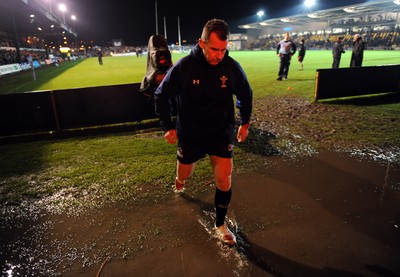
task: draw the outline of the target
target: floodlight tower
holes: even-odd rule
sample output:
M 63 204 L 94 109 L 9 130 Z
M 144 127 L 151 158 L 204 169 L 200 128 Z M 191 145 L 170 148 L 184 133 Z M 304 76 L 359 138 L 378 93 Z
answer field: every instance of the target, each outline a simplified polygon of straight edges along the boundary
M 64 25 L 66 23 L 65 18 L 66 5 L 64 4 L 59 4 L 59 6 L 58 6 L 60 11 L 62 12 L 63 17 L 63 21 Z
M 156 31 L 156 35 L 158 35 L 158 17 L 157 4 L 157 0 L 155 0 L 155 17 Z
M 78 18 L 74 15 L 71 15 L 71 20 L 73 21 L 73 25 L 75 33 L 76 33 L 75 40 L 75 47 L 77 47 L 79 49 L 77 37 L 76 25 L 75 23 L 77 19 Z
M 49 5 L 49 9 L 50 13 L 52 13 L 52 9 L 51 0 L 47 0 Z

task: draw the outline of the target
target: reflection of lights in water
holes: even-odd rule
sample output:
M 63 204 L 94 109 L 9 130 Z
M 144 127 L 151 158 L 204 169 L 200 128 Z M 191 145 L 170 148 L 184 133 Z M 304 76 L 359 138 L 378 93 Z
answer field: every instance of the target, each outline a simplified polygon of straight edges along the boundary
M 13 276 L 13 270 L 16 266 L 13 265 L 9 263 L 7 263 L 7 267 L 8 266 L 11 268 L 7 270 L 6 273 L 8 275 L 5 275 L 9 277 Z
M 231 217 L 227 218 L 226 223 L 231 231 L 236 235 L 238 241 L 238 245 L 231 247 L 226 245 L 217 239 L 217 243 L 220 247 L 219 255 L 226 260 L 230 261 L 234 261 L 237 269 L 233 272 L 234 276 L 240 276 L 240 273 L 245 271 L 249 269 L 249 264 L 245 254 L 242 253 L 240 245 L 244 243 L 238 232 L 239 232 L 238 224 L 235 219 L 235 217 L 232 213 Z M 213 228 L 215 220 L 215 212 L 207 211 L 208 210 L 203 210 L 205 217 L 199 218 L 198 221 L 204 228 L 209 235 L 214 238 L 217 238 L 213 232 Z

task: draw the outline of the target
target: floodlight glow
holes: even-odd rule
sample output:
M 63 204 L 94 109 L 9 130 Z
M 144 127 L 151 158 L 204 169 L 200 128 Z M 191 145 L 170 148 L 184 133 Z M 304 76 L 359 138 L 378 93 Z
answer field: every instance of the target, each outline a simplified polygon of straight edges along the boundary
M 76 16 L 75 15 L 71 15 L 71 19 L 74 20 L 76 20 Z
M 344 8 L 343 10 L 348 13 L 355 13 L 356 11 L 355 7 L 350 7 L 348 8 Z
M 259 11 L 258 13 L 257 11 L 257 16 L 262 17 L 264 15 L 264 11 Z
M 310 13 L 312 14 L 307 14 L 308 17 L 312 18 L 316 18 L 316 19 L 325 17 L 328 16 L 324 13 Z
M 394 0 L 393 2 L 398 5 L 400 5 L 400 0 Z
M 65 12 L 66 10 L 66 5 L 64 4 L 59 4 L 59 6 L 58 6 L 60 11 Z
M 309 8 L 310 7 L 314 5 L 315 4 L 315 0 L 305 0 L 304 3 L 305 6 Z
M 281 21 L 287 23 L 287 22 L 291 22 L 293 21 L 289 18 L 284 18 L 280 19 Z

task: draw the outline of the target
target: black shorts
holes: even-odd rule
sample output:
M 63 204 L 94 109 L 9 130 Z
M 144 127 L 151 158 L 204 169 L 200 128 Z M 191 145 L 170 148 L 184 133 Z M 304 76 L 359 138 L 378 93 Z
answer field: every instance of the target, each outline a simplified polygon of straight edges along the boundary
M 233 150 L 234 146 L 233 143 L 226 143 L 226 140 L 222 141 L 198 142 L 189 144 L 178 142 L 177 157 L 178 161 L 183 164 L 191 164 L 203 158 L 207 155 L 210 155 L 225 158 L 233 158 Z

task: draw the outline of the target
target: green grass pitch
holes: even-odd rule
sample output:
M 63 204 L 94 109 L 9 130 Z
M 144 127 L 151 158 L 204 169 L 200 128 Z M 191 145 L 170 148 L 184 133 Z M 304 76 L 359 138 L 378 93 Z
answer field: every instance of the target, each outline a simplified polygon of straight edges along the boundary
M 147 56 L 128 56 L 116 57 L 108 56 L 103 58 L 104 65 L 100 66 L 96 57 L 87 58 L 82 60 L 62 62 L 59 67 L 45 67 L 35 70 L 36 80 L 34 80 L 32 72 L 28 71 L 0 78 L 0 94 L 37 91 L 112 85 L 118 84 L 141 83 L 146 71 Z M 332 63 L 331 50 L 308 50 L 304 60 L 304 70 L 300 71 L 296 53 L 292 59 L 289 75 L 289 80 L 282 82 L 276 81 L 279 63 L 275 51 L 233 51 L 229 54 L 242 65 L 248 77 L 256 98 L 268 95 L 296 94 L 312 100 L 314 95 L 315 75 L 317 69 L 330 68 Z M 400 64 L 400 51 L 393 51 L 365 50 L 363 66 Z M 350 62 L 351 50 L 342 55 L 341 67 L 348 67 Z M 186 54 L 179 54 L 173 53 L 172 58 L 174 63 Z

